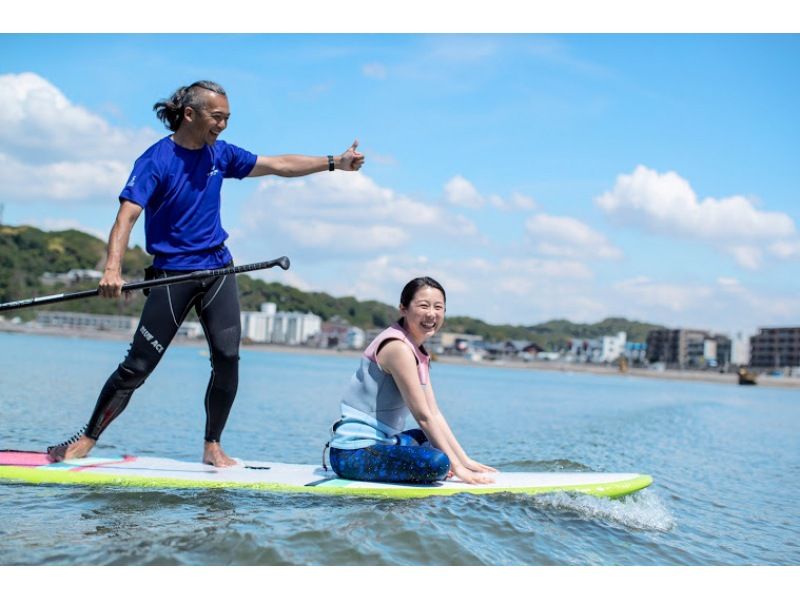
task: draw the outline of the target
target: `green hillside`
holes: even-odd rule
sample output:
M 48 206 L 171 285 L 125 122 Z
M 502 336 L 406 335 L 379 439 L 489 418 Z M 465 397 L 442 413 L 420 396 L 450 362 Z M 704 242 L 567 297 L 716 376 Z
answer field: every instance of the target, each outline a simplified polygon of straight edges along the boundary
M 649 332 L 654 329 L 663 328 L 662 326 L 634 321 L 618 317 L 609 317 L 600 322 L 592 324 L 573 323 L 566 320 L 555 320 L 529 327 L 529 329 L 547 339 L 553 348 L 564 348 L 566 343 L 564 339 L 575 338 L 589 339 L 604 336 L 612 336 L 621 331 L 625 331 L 629 342 L 644 343 Z
M 40 280 L 45 272 L 64 273 L 72 269 L 86 269 L 103 270 L 106 243 L 88 234 L 74 230 L 47 232 L 28 226 L 0 226 L 0 302 L 4 302 L 65 291 L 75 291 L 90 288 L 86 282 L 72 286 L 63 284 L 47 285 Z M 35 318 L 36 310 L 64 310 L 125 315 L 138 315 L 144 302 L 143 296 L 138 293 L 116 302 L 96 298 L 81 300 L 6 313 L 7 317 L 12 314 L 27 320 Z M 145 266 L 150 263 L 149 256 L 138 246 L 127 251 L 123 264 L 123 275 L 129 280 L 140 279 Z
M 65 291 L 75 291 L 92 287 L 87 281 L 73 285 L 45 285 L 40 278 L 45 272 L 64 273 L 72 269 L 89 269 L 102 270 L 105 257 L 105 242 L 88 234 L 74 230 L 47 232 L 28 226 L 0 226 L 0 302 L 4 302 Z M 269 283 L 242 275 L 238 279 L 242 309 L 257 311 L 264 302 L 275 302 L 279 311 L 313 312 L 327 321 L 336 316 L 364 329 L 385 327 L 399 316 L 396 307 L 375 301 L 360 301 L 352 297 L 334 297 L 326 293 L 306 292 L 278 283 Z M 609 318 L 594 324 L 577 324 L 562 319 L 531 326 L 492 325 L 471 317 L 449 317 L 445 328 L 450 331 L 481 335 L 488 341 L 530 340 L 551 351 L 565 347 L 570 338 L 593 338 L 625 331 L 630 341 L 644 342 L 648 331 L 659 326 L 617 318 Z M 138 316 L 144 302 L 143 294 L 137 292 L 115 302 L 97 298 L 53 304 L 33 309 L 23 309 L 5 314 L 32 320 L 38 310 L 49 309 Z M 138 246 L 127 250 L 123 266 L 123 276 L 129 281 L 143 278 L 143 270 L 150 262 L 149 256 Z
M 607 335 L 615 335 L 621 331 L 625 331 L 629 342 L 645 343 L 648 332 L 661 326 L 618 318 L 608 318 L 600 322 L 592 324 L 573 323 L 566 320 L 555 320 L 532 326 L 491 325 L 477 319 L 466 317 L 450 317 L 447 321 L 447 330 L 480 335 L 487 340 L 495 342 L 508 339 L 515 340 L 526 340 L 534 342 L 548 350 L 556 350 L 566 348 L 571 338 L 591 339 Z

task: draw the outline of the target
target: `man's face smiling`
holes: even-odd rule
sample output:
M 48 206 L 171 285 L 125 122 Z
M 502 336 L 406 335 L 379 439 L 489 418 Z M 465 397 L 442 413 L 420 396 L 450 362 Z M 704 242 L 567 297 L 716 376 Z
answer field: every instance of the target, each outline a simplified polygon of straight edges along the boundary
M 199 144 L 213 145 L 218 137 L 227 126 L 230 115 L 229 103 L 226 96 L 208 91 L 203 94 L 203 103 L 201 107 L 192 108 L 190 113 L 187 109 L 186 122 L 190 127 L 192 139 Z

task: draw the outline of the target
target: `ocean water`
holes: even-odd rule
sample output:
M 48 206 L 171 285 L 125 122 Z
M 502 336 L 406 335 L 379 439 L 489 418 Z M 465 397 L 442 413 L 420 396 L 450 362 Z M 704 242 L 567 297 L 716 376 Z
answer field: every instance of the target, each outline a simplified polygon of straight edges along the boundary
M 503 470 L 552 471 L 636 471 L 654 476 L 654 486 L 620 500 L 561 494 L 542 496 L 458 496 L 405 500 L 279 494 L 225 489 L 173 490 L 39 486 L 0 482 L 0 565 L 794 565 L 800 564 L 800 393 L 793 390 L 440 364 L 433 364 L 432 378 L 439 403 L 462 444 L 474 458 Z M 353 357 L 244 350 L 242 354 L 239 394 L 222 441 L 229 455 L 244 458 L 318 464 L 330 424 L 337 418 L 339 394 L 357 365 Z M 87 420 L 101 386 L 127 350 L 127 342 L 0 334 L 0 448 L 39 450 L 74 433 Z M 94 453 L 154 455 L 193 460 L 201 457 L 204 419 L 202 400 L 209 373 L 208 355 L 199 347 L 174 346 L 123 414 L 105 433 Z

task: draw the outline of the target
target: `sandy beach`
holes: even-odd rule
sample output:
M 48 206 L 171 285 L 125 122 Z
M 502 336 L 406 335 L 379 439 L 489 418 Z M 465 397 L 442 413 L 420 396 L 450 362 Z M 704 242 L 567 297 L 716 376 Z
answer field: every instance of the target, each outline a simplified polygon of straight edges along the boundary
M 727 385 L 738 385 L 737 373 L 721 373 L 717 371 L 663 370 L 633 367 L 622 373 L 617 367 L 610 365 L 579 363 L 560 361 L 528 361 L 516 360 L 474 361 L 457 356 L 435 355 L 435 362 L 460 366 L 543 370 L 577 374 L 588 374 L 618 376 L 629 376 L 688 382 L 713 383 Z M 48 328 L 0 321 L 0 333 L 15 333 L 102 339 L 129 340 L 129 334 L 121 334 L 114 332 Z M 316 355 L 322 354 L 348 356 L 355 360 L 362 353 L 358 350 L 340 349 L 328 349 L 305 346 L 299 346 L 272 344 L 257 344 L 244 342 L 241 350 L 293 353 Z M 800 389 L 800 377 L 762 375 L 757 377 L 757 385 L 791 389 Z M 172 345 L 206 347 L 206 341 L 202 338 L 189 339 L 176 337 Z

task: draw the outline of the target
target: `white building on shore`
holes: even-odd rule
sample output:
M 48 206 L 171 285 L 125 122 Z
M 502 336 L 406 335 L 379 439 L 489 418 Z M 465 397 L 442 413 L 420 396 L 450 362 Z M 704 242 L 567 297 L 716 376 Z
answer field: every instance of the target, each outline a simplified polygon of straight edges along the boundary
M 60 311 L 39 311 L 35 322 L 42 327 L 64 328 L 78 330 L 91 330 L 110 331 L 124 333 L 133 333 L 139 318 L 127 316 L 121 316 Z
M 261 305 L 261 310 L 257 312 L 245 311 L 241 311 L 242 337 L 249 339 L 254 342 L 271 342 L 272 338 L 276 313 L 276 305 L 273 303 L 265 303 Z
M 293 345 L 304 344 L 312 337 L 321 333 L 322 319 L 317 314 L 296 312 L 277 312 L 275 303 L 263 303 L 259 312 L 243 311 L 241 315 L 242 329 L 242 336 L 254 342 L 269 343 L 277 343 Z
M 65 273 L 58 273 L 44 272 L 40 278 L 41 282 L 48 285 L 53 285 L 57 283 L 66 284 L 73 284 L 85 281 L 100 281 L 102 278 L 102 272 L 90 269 L 72 269 Z
M 359 349 L 364 348 L 366 336 L 365 331 L 357 327 L 350 327 L 346 333 L 344 347 L 350 349 Z
M 275 303 L 263 303 L 259 312 L 241 312 L 242 337 L 254 342 L 287 344 L 292 345 L 304 344 L 311 338 L 320 334 L 322 321 L 320 317 L 311 313 L 289 312 L 277 312 Z M 134 333 L 139 320 L 138 317 L 58 311 L 42 311 L 37 314 L 36 325 L 43 328 L 55 328 L 78 331 L 102 331 L 128 335 Z M 201 323 L 197 321 L 184 321 L 177 333 L 178 337 L 192 339 L 202 337 L 204 333 Z M 348 340 L 349 344 L 356 345 L 364 339 L 359 337 L 358 332 L 363 336 L 363 331 L 355 329 L 353 333 L 354 338 Z
M 86 332 L 95 331 L 112 332 L 122 334 L 133 334 L 139 321 L 138 317 L 58 311 L 41 311 L 37 313 L 36 324 L 41 327 L 48 328 L 55 328 Z M 204 333 L 199 321 L 184 321 L 177 333 L 178 337 L 190 339 L 201 337 Z
M 580 362 L 599 363 L 611 363 L 626 354 L 627 334 L 623 330 L 613 336 L 604 336 L 594 339 L 581 339 L 575 338 L 570 341 L 569 357 L 573 360 Z
M 621 330 L 616 336 L 603 336 L 601 339 L 601 353 L 599 359 L 599 361 L 606 363 L 611 363 L 622 356 L 625 352 L 627 339 L 627 333 Z
M 750 361 L 750 337 L 741 332 L 737 332 L 732 339 L 732 348 L 731 363 L 738 365 L 748 365 Z

